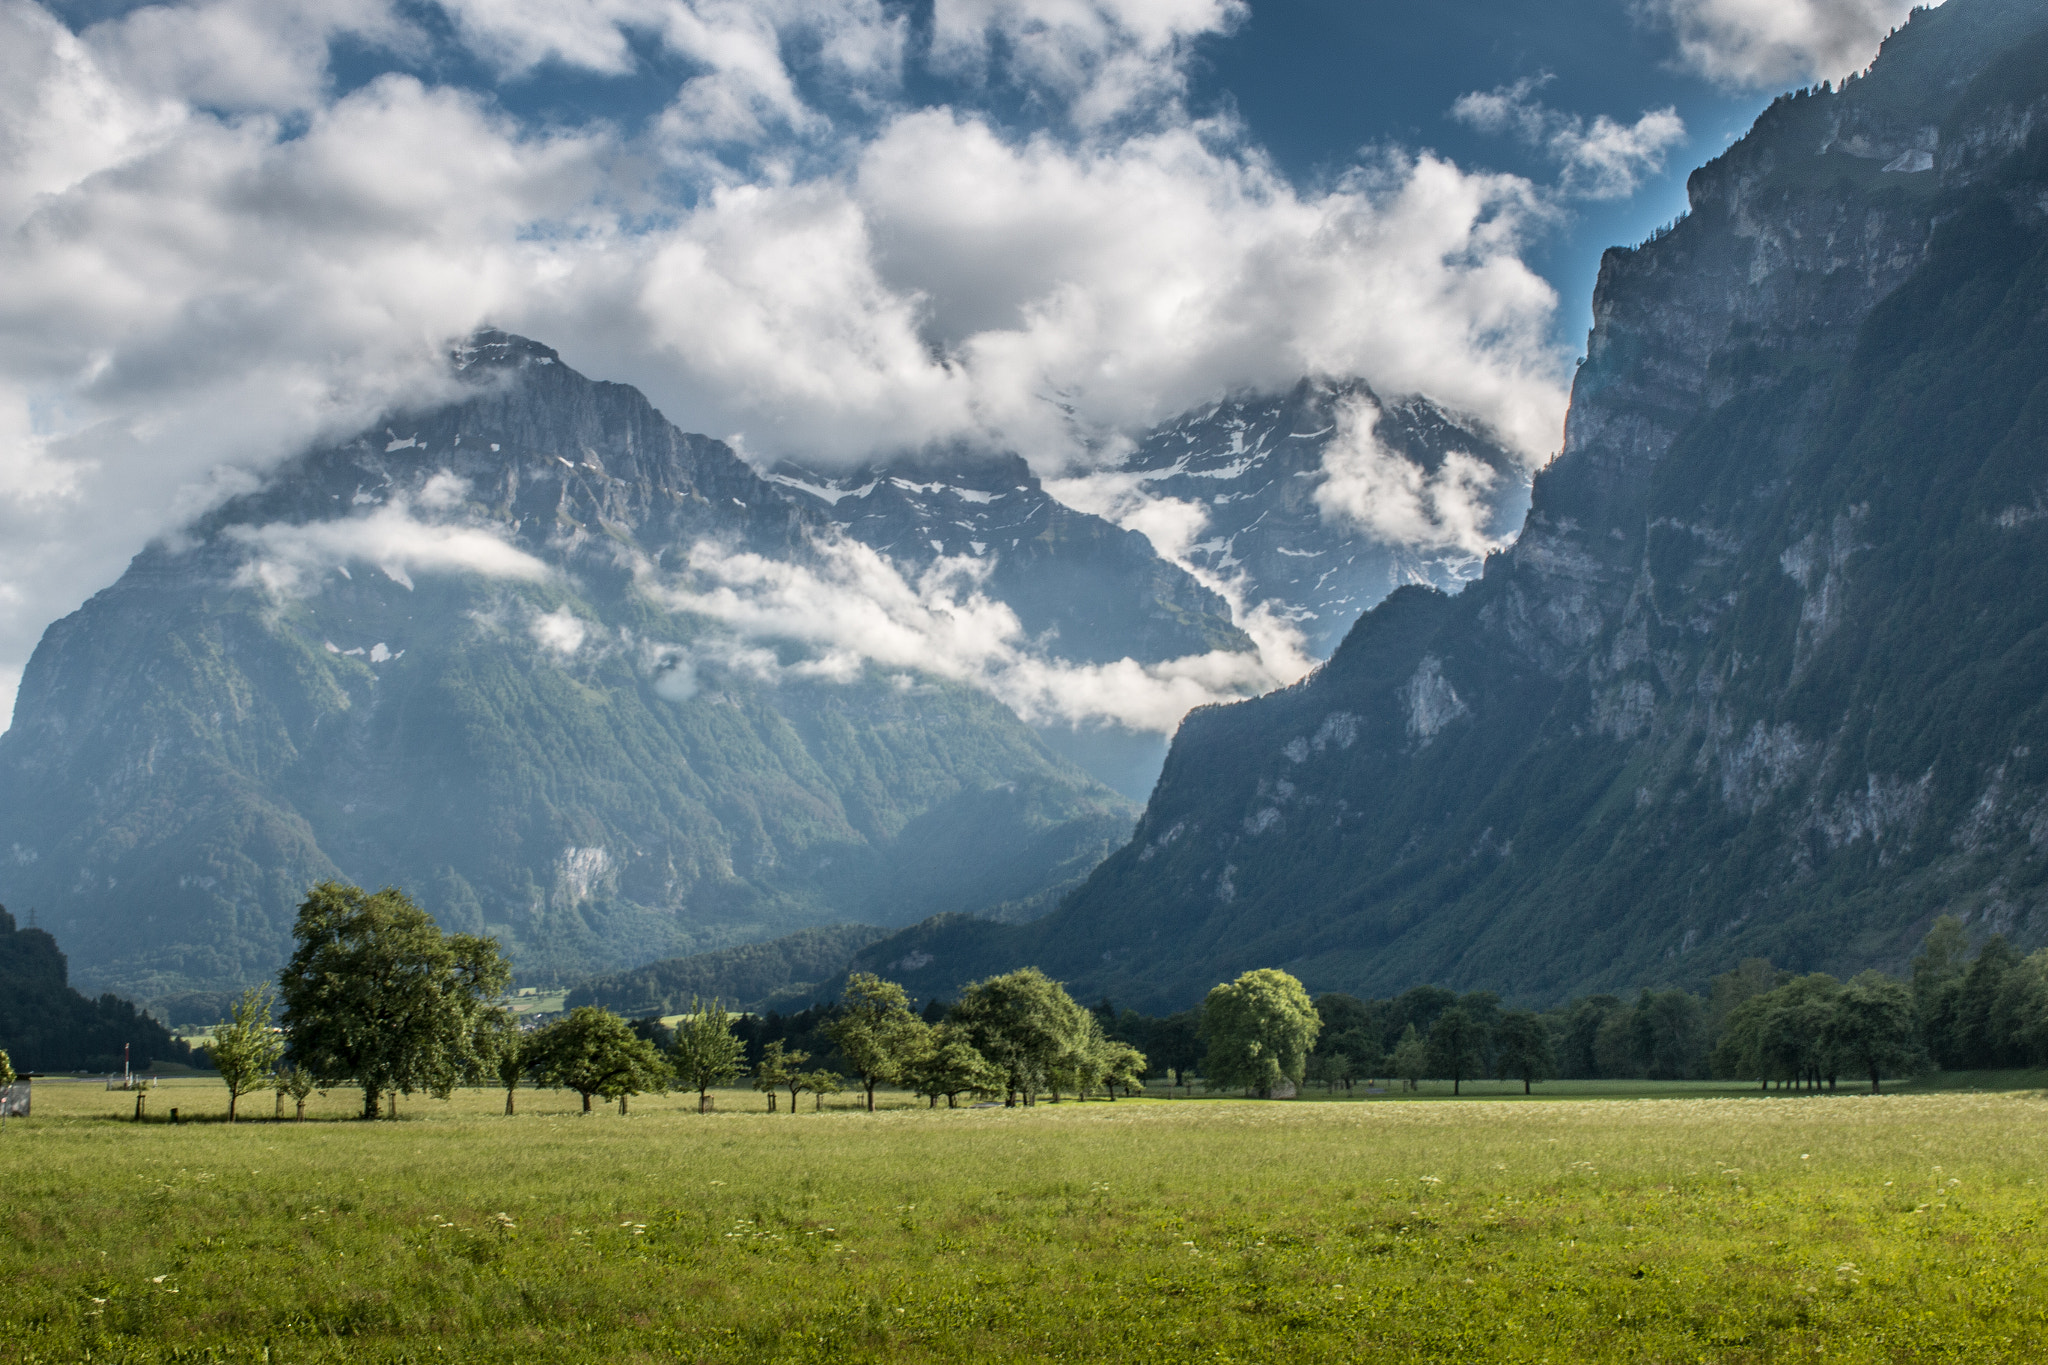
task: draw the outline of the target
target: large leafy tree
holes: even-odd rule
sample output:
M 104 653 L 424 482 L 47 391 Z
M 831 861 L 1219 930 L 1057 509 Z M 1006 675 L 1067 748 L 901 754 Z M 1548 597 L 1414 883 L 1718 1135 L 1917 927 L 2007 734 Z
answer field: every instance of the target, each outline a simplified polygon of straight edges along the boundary
M 346 1082 L 362 1087 L 365 1118 L 377 1118 L 382 1095 L 395 1092 L 444 1094 L 479 1069 L 477 1038 L 479 1022 L 510 983 L 510 970 L 493 939 L 442 933 L 431 918 L 402 892 L 390 887 L 373 894 L 351 885 L 328 881 L 316 887 L 300 907 L 294 930 L 297 947 L 280 978 L 288 1056 L 324 1084 Z
M 211 1061 L 230 1093 L 228 1122 L 236 1122 L 239 1098 L 265 1082 L 276 1068 L 284 1051 L 284 1040 L 278 1035 L 271 1018 L 273 995 L 267 987 L 247 989 L 230 1012 L 230 1017 L 216 1026 L 207 1048 Z
M 666 1087 L 671 1073 L 652 1044 L 636 1035 L 624 1019 L 598 1007 L 580 1006 L 536 1032 L 527 1040 L 526 1049 L 541 1083 L 569 1088 L 581 1095 L 583 1112 L 591 1112 L 593 1096 L 618 1101 L 622 1115 L 627 1112 L 628 1096 Z
M 927 1027 L 909 1008 L 907 995 L 900 985 L 863 972 L 851 975 L 842 998 L 842 1012 L 826 1027 L 829 1034 L 863 1087 L 868 1111 L 873 1110 L 876 1084 L 900 1079 L 903 1067 L 922 1051 Z
M 1500 1076 L 1524 1080 L 1525 1094 L 1531 1094 L 1534 1080 L 1547 1078 L 1555 1074 L 1556 1058 L 1551 1031 L 1541 1018 L 1531 1011 L 1514 1011 L 1502 1015 L 1494 1030 L 1495 1065 Z
M 970 984 L 951 1015 L 964 1030 L 969 1044 L 1003 1072 L 1006 1106 L 1014 1108 L 1020 1098 L 1029 1105 L 1077 1043 L 1089 1036 L 1090 1017 L 1059 984 L 1032 967 Z
M 709 1112 L 712 1106 L 710 1090 L 734 1080 L 743 1068 L 745 1056 L 744 1042 L 733 1032 L 734 1018 L 717 999 L 705 1003 L 693 997 L 690 1013 L 678 1022 L 668 1056 L 677 1080 L 683 1088 L 698 1091 L 700 1112 Z
M 1824 1028 L 1824 1044 L 1849 1067 L 1870 1078 L 1872 1093 L 1878 1093 L 1883 1073 L 1897 1074 L 1911 1066 L 1919 1054 L 1917 1045 L 1918 1023 L 1914 1013 L 1912 992 L 1905 984 L 1874 971 L 1866 971 L 1845 984 L 1835 999 L 1833 1011 Z
M 1232 982 L 1211 989 L 1202 1006 L 1201 1029 L 1208 1046 L 1203 1071 L 1212 1083 L 1246 1088 L 1267 1099 L 1284 1079 L 1299 1085 L 1304 1077 L 1306 1058 L 1320 1030 L 1321 1019 L 1302 983 L 1284 971 L 1267 968 L 1247 971 Z
M 1459 1003 L 1439 1015 L 1429 1032 L 1427 1047 L 1430 1070 L 1435 1077 L 1453 1079 L 1455 1095 L 1460 1093 L 1462 1080 L 1476 1075 L 1481 1070 L 1487 1038 L 1485 1028 Z

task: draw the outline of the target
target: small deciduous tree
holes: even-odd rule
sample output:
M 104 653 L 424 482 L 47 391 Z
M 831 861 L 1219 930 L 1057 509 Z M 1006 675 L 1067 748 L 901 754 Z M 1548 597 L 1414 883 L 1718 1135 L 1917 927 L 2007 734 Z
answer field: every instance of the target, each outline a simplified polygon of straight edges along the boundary
M 1494 1033 L 1496 1070 L 1499 1076 L 1524 1080 L 1525 1094 L 1532 1093 L 1534 1079 L 1546 1079 L 1555 1074 L 1555 1050 L 1550 1030 L 1541 1017 L 1530 1011 L 1512 1011 L 1501 1016 Z
M 1307 1081 L 1323 1085 L 1328 1092 L 1332 1092 L 1348 1075 L 1351 1065 L 1349 1057 L 1340 1052 L 1317 1051 L 1310 1054 L 1305 1065 L 1305 1077 Z
M 286 1064 L 279 1072 L 282 1091 L 288 1094 L 295 1100 L 295 1121 L 304 1121 L 305 1109 L 308 1098 L 318 1086 L 312 1074 L 304 1068 Z
M 712 1109 L 711 1089 L 736 1079 L 744 1065 L 745 1043 L 733 1033 L 734 1018 L 717 999 L 705 1003 L 693 997 L 691 1011 L 677 1024 L 669 1055 L 678 1083 L 685 1089 L 694 1089 L 699 1097 L 699 1113 L 708 1112 Z
M 1108 1097 L 1114 1102 L 1118 1086 L 1123 1087 L 1127 1095 L 1135 1095 L 1143 1092 L 1148 1064 L 1147 1056 L 1131 1044 L 1110 1039 L 1103 1048 L 1099 1062 L 1101 1079 Z
M 266 987 L 246 990 L 232 1009 L 229 1018 L 216 1026 L 208 1045 L 208 1053 L 230 1095 L 228 1122 L 236 1122 L 239 1097 L 257 1088 L 277 1067 L 286 1044 L 271 1022 L 272 992 Z
M 1267 1099 L 1283 1079 L 1299 1085 L 1303 1081 L 1306 1059 L 1320 1030 L 1320 1017 L 1303 985 L 1284 971 L 1268 968 L 1244 972 L 1233 982 L 1216 986 L 1208 994 L 1202 1007 L 1201 1026 L 1207 1045 L 1204 1073 L 1215 1084 L 1246 1088 Z
M 621 1114 L 626 1113 L 628 1096 L 665 1087 L 671 1073 L 652 1044 L 637 1036 L 622 1018 L 596 1006 L 580 1006 L 531 1035 L 526 1044 L 535 1071 L 544 1084 L 559 1085 L 580 1094 L 584 1113 L 591 1113 L 593 1097 L 618 1100 Z
M 1170 1083 L 1191 1090 L 1192 1075 L 1201 1065 L 1203 1051 L 1198 1012 L 1191 1010 L 1162 1018 L 1151 1030 L 1145 1044 L 1150 1061 L 1167 1072 Z
M 1428 1072 L 1428 1049 L 1412 1022 L 1405 1026 L 1391 1057 L 1391 1066 L 1394 1076 L 1400 1080 L 1407 1091 L 1417 1090 L 1419 1080 Z
M 814 1111 L 822 1111 L 822 1100 L 826 1095 L 842 1093 L 844 1086 L 840 1077 L 835 1073 L 825 1070 L 814 1070 L 803 1074 L 800 1084 L 803 1090 L 814 1095 Z
M 790 1086 L 797 1075 L 802 1062 L 808 1060 L 808 1053 L 798 1052 L 792 1056 L 787 1053 L 783 1040 L 772 1040 L 764 1046 L 761 1060 L 754 1068 L 754 1088 L 767 1096 L 769 1113 L 776 1110 L 779 1090 Z M 792 1091 L 792 1109 L 796 1095 Z
M 812 1057 L 808 1052 L 796 1049 L 786 1049 L 782 1055 L 784 1073 L 783 1086 L 789 1093 L 790 1111 L 793 1115 L 797 1110 L 797 1100 L 804 1087 L 806 1073 L 801 1068 Z
M 520 1083 L 532 1079 L 535 1060 L 529 1041 L 530 1035 L 523 1030 L 516 1015 L 509 1009 L 495 1007 L 481 1015 L 474 1042 L 476 1080 L 493 1082 L 505 1091 L 505 1115 L 516 1115 L 515 1093 Z
M 827 1027 L 827 1031 L 864 1088 L 867 1110 L 874 1111 L 874 1091 L 878 1084 L 898 1079 L 905 1064 L 919 1053 L 926 1025 L 909 1009 L 907 994 L 899 984 L 881 979 L 872 973 L 858 972 L 849 977 L 842 999 L 842 1011 Z
M 942 1023 L 931 1030 L 926 1047 L 905 1066 L 904 1079 L 915 1094 L 928 1097 L 933 1108 L 940 1096 L 947 1099 L 949 1108 L 956 1108 L 958 1094 L 971 1091 L 993 1092 L 1003 1086 L 1004 1074 L 974 1048 L 959 1025 Z
M 1369 1082 L 1374 1078 L 1385 1074 L 1388 1062 L 1377 1033 L 1365 1026 L 1351 1027 L 1334 1037 L 1325 1036 L 1318 1039 L 1318 1050 L 1348 1059 L 1340 1078 L 1349 1090 L 1351 1081 L 1361 1079 Z

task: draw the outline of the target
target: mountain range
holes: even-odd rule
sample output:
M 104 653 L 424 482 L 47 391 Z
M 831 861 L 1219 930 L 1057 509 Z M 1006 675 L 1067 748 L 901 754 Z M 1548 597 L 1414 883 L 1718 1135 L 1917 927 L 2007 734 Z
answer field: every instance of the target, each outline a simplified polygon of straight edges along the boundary
M 81 979 L 160 1001 L 204 997 L 274 971 L 305 888 L 328 877 L 408 887 L 449 927 L 498 935 L 527 979 L 550 981 L 848 920 L 895 927 L 943 912 L 1017 921 L 1043 914 L 1128 835 L 1138 809 L 1100 778 L 1142 796 L 1164 757 L 1164 736 L 1107 720 L 1038 715 L 1029 724 L 976 673 L 992 659 L 1026 674 L 1219 656 L 1265 676 L 1231 601 L 1136 531 L 1058 501 L 1016 455 L 949 447 L 829 474 L 787 464 L 762 476 L 722 442 L 681 432 L 631 388 L 586 379 L 540 342 L 486 331 L 450 353 L 451 398 L 292 458 L 263 483 L 139 554 L 120 580 L 48 630 L 24 675 L 12 726 L 0 739 L 0 889 L 60 937 Z

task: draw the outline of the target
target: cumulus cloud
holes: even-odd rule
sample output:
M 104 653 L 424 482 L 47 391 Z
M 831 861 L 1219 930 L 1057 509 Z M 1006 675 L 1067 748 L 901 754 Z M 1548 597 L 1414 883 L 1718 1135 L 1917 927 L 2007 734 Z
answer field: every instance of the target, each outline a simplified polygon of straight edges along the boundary
M 361 515 L 314 523 L 277 523 L 228 529 L 229 536 L 247 546 L 252 553 L 237 575 L 237 584 L 262 587 L 276 595 L 298 594 L 323 575 L 357 562 L 368 564 L 410 591 L 414 573 L 458 572 L 525 581 L 542 581 L 552 572 L 544 563 L 514 546 L 490 529 L 420 517 L 408 500 L 399 499 Z M 536 637 L 566 655 L 580 646 L 580 623 L 542 617 L 535 627 Z
M 1198 36 L 1229 31 L 1249 13 L 1244 0 L 936 0 L 933 13 L 933 56 L 940 66 L 988 77 L 999 63 L 1008 75 L 1057 96 L 1073 123 L 1094 128 L 1159 100 L 1176 98 L 1185 91 L 1185 52 L 1190 41 Z
M 1632 124 L 1619 123 L 1603 114 L 1590 121 L 1548 108 L 1532 95 L 1550 79 L 1531 76 L 1491 91 L 1466 93 L 1453 106 L 1451 116 L 1481 131 L 1510 134 L 1543 151 L 1560 166 L 1559 191 L 1568 196 L 1599 200 L 1625 198 L 1634 192 L 1645 177 L 1661 172 L 1667 151 L 1682 142 L 1687 131 L 1674 106 L 1645 112 Z
M 986 689 L 1030 722 L 1110 722 L 1131 730 L 1170 733 L 1189 709 L 1211 702 L 1237 699 L 1285 682 L 1256 654 L 1217 652 L 1145 665 L 1128 658 L 1105 665 L 1074 665 L 1033 652 L 1013 611 L 980 591 L 989 565 L 971 558 L 942 558 L 912 581 L 865 544 L 839 538 L 818 542 L 814 562 L 797 564 L 701 543 L 692 549 L 683 572 L 669 578 L 645 574 L 642 587 L 669 609 L 711 619 L 726 629 L 696 649 L 723 665 L 771 682 L 784 676 L 845 681 L 863 676 L 870 667 L 934 675 Z M 787 664 L 764 641 L 801 645 L 801 656 Z M 663 673 L 690 677 L 688 660 L 664 660 Z
M 1682 63 L 1716 83 L 1733 88 L 1771 88 L 1845 76 L 1868 65 L 1885 36 L 1927 0 L 1643 0 L 1644 11 L 1675 29 Z
M 443 393 L 442 347 L 486 320 L 546 339 L 586 372 L 636 383 L 685 428 L 740 436 L 754 458 L 845 459 L 953 437 L 1020 449 L 1045 474 L 1085 467 L 1130 432 L 1234 389 L 1286 386 L 1305 373 L 1359 374 L 1385 394 L 1422 393 L 1497 428 L 1535 463 L 1557 446 L 1565 387 L 1548 331 L 1557 300 L 1520 254 L 1549 211 L 1526 180 L 1470 172 L 1438 157 L 1383 151 L 1325 187 L 1292 186 L 1230 122 L 1191 120 L 1177 104 L 1189 44 L 1242 18 L 1237 0 L 942 0 L 933 12 L 932 61 L 1058 110 L 1045 131 L 1024 137 L 965 107 L 913 108 L 903 96 L 907 43 L 901 9 L 872 0 L 446 0 L 459 38 L 509 79 L 549 64 L 620 74 L 645 40 L 683 57 L 690 71 L 667 110 L 644 127 L 520 125 L 485 95 L 394 74 L 337 95 L 325 53 L 333 42 L 403 53 L 428 40 L 389 0 L 208 0 L 148 7 L 74 33 L 30 0 L 0 0 L 0 681 L 20 666 L 43 626 L 113 578 L 137 547 L 251 483 L 294 450 Z M 1031 685 L 1022 656 L 969 671 L 1032 706 L 1058 709 L 1081 673 Z M 286 576 L 350 546 L 279 541 L 270 561 Z M 1222 687 L 1199 669 L 1133 686 Z M 496 553 L 480 542 L 428 539 L 429 554 Z M 838 92 L 831 118 L 804 92 L 822 80 Z M 383 529 L 422 535 L 416 516 Z
M 1386 544 L 1455 549 L 1480 558 L 1501 544 L 1490 532 L 1491 510 L 1488 496 L 1501 475 L 1489 465 L 1468 453 L 1451 451 L 1433 473 L 1378 442 L 1375 432 L 1381 413 L 1369 398 L 1356 394 L 1339 402 L 1337 427 L 1323 455 L 1324 481 L 1316 487 L 1315 500 L 1326 519 L 1345 521 Z
M 329 46 L 339 37 L 388 48 L 414 47 L 425 41 L 416 28 L 396 15 L 390 0 L 202 0 L 184 5 L 148 5 L 90 27 L 83 36 L 114 79 L 133 92 L 170 100 L 188 100 L 217 109 L 289 111 L 313 107 L 327 88 Z
M 581 649 L 588 635 L 588 624 L 565 607 L 549 613 L 537 614 L 529 624 L 529 632 L 537 642 L 545 648 L 565 658 L 572 657 Z

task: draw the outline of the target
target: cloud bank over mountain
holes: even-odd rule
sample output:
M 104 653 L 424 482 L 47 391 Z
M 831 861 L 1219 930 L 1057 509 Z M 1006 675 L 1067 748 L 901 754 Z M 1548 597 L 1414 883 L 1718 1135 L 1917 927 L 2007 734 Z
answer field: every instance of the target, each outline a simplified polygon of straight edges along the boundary
M 880 450 L 962 439 L 1016 449 L 1047 475 L 1099 465 L 1145 426 L 1230 391 L 1285 386 L 1305 374 L 1359 375 L 1384 394 L 1422 393 L 1497 430 L 1534 467 L 1557 446 L 1567 368 L 1550 336 L 1557 296 L 1525 258 L 1568 194 L 1623 194 L 1674 134 L 1654 111 L 1631 123 L 1522 110 L 1563 167 L 1558 186 L 1467 168 L 1425 150 L 1378 143 L 1311 184 L 1284 176 L 1232 114 L 1191 111 L 1185 93 L 1202 43 L 1224 40 L 1251 12 L 1240 0 L 940 0 L 923 16 L 884 0 L 439 0 L 209 0 L 112 8 L 111 17 L 66 23 L 60 1 L 0 0 L 0 703 L 44 625 L 108 581 L 139 546 L 255 480 L 294 448 L 445 394 L 444 346 L 486 321 L 546 339 L 583 369 L 636 384 L 682 426 L 728 437 L 753 460 L 851 461 Z M 655 116 L 520 115 L 505 91 L 673 79 Z M 1681 38 L 1739 54 L 1735 0 L 1669 0 Z
M 1644 11 L 1675 27 L 1682 63 L 1715 81 L 1733 87 L 1762 88 L 1841 78 L 1870 64 L 1880 41 L 1915 8 L 1936 8 L 1925 0 L 1645 0 Z

